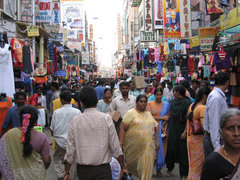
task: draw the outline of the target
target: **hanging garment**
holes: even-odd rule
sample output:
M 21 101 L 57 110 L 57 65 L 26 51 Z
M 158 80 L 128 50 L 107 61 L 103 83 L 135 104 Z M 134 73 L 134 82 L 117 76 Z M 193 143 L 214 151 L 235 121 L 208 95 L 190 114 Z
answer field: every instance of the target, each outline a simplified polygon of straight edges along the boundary
M 11 52 L 9 49 L 9 44 L 5 44 L 4 48 L 0 48 L 0 92 L 2 93 L 6 93 L 8 97 L 14 98 L 15 88 L 14 81 L 14 77 L 12 61 Z
M 12 47 L 11 54 L 12 52 L 12 59 L 14 67 L 18 67 L 21 68 L 23 67 L 22 60 L 22 49 L 24 44 L 21 43 L 17 40 L 19 39 L 13 38 L 10 43 Z
M 150 48 L 149 47 L 148 59 L 148 63 L 154 64 L 155 62 L 155 56 L 154 49 Z
M 181 49 L 181 47 L 180 40 L 176 40 L 175 47 L 174 45 L 174 50 L 180 51 Z
M 229 54 L 227 53 L 224 59 L 222 59 L 220 58 L 218 53 L 215 53 L 213 62 L 212 66 L 215 66 L 215 64 L 218 71 L 221 70 L 225 69 L 228 70 L 233 65 L 231 60 Z
M 205 63 L 205 57 L 204 56 L 200 56 L 199 62 L 198 65 L 199 69 L 201 67 L 204 67 Z
M 175 64 L 173 60 L 170 60 L 167 62 L 168 72 L 174 72 Z
M 54 70 L 56 73 L 57 69 L 57 48 L 55 46 L 53 50 L 54 52 Z
M 137 61 L 137 71 L 141 71 L 142 69 L 142 61 L 140 60 L 141 61 Z
M 189 57 L 188 61 L 188 65 L 190 73 L 188 74 L 192 75 L 193 74 L 195 70 L 195 66 L 194 57 Z
M 156 62 L 157 66 L 157 70 L 160 74 L 162 71 L 162 61 L 158 61 Z
M 204 78 L 209 77 L 210 77 L 210 70 L 208 65 L 205 65 L 204 68 Z
M 156 62 L 160 59 L 159 48 L 157 47 L 155 48 L 154 48 L 155 62 Z
M 10 97 L 6 97 L 6 101 L 4 102 L 0 102 L 0 133 L 1 131 L 2 125 L 4 121 L 7 114 L 9 108 L 10 109 L 12 106 L 12 102 Z
M 31 59 L 31 51 L 30 46 L 24 46 L 23 49 L 23 71 L 27 74 L 29 74 L 34 71 L 33 70 Z

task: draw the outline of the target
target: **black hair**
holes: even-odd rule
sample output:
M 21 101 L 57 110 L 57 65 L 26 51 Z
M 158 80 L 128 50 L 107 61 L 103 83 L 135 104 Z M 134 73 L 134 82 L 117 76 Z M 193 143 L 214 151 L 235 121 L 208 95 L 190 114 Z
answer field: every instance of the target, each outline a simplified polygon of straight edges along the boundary
M 68 87 L 65 85 L 64 84 L 61 88 L 61 92 L 64 91 L 70 91 Z
M 223 71 L 219 71 L 215 76 L 214 80 L 215 78 L 215 85 L 225 85 L 226 82 L 229 81 L 229 77 L 228 73 Z
M 26 98 L 26 93 L 22 91 L 19 91 L 14 94 L 14 98 L 15 100 L 19 98 L 19 96 L 24 96 L 25 100 Z
M 129 87 L 129 83 L 125 81 L 123 81 L 119 84 L 120 90 L 121 88 L 121 87 L 125 86 Z
M 188 114 L 188 118 L 191 122 L 193 118 L 193 112 L 198 102 L 199 103 L 201 101 L 205 94 L 207 96 L 210 94 L 211 90 L 207 87 L 203 87 L 199 89 L 197 93 L 195 102 L 194 103 L 191 108 L 191 112 Z
M 170 80 L 169 82 L 168 80 L 167 85 L 169 85 L 173 86 L 173 84 Z
M 57 89 L 58 91 L 59 87 L 59 84 L 57 82 L 53 82 L 52 81 L 51 86 Z
M 104 93 L 104 94 L 108 91 L 112 92 L 111 89 L 107 88 L 105 88 Z
M 201 84 L 204 84 L 204 87 L 208 87 L 209 86 L 209 82 L 205 80 L 203 80 L 202 79 Z
M 197 79 L 193 79 L 192 82 L 192 84 L 195 83 L 198 85 L 200 85 L 200 83 Z
M 36 89 L 36 91 L 40 90 L 43 91 L 43 88 L 41 86 L 37 86 Z
M 112 92 L 115 86 L 115 81 L 111 81 L 110 84 Z
M 26 114 L 30 114 L 31 116 L 29 120 L 29 125 L 25 134 L 25 141 L 23 145 L 23 157 L 27 157 L 28 156 L 32 153 L 33 149 L 31 143 L 30 144 L 31 138 L 31 130 L 37 122 L 38 118 L 38 114 L 39 112 L 35 107 L 28 105 L 26 105 L 19 109 L 19 114 L 21 125 L 22 127 L 23 115 Z
M 184 86 L 188 91 L 189 92 L 191 97 L 195 99 L 195 95 L 196 96 L 193 90 L 190 86 L 190 85 L 189 81 L 184 79 L 185 80 L 180 81 L 180 85 Z
M 60 99 L 62 99 L 66 102 L 70 102 L 69 103 L 71 102 L 72 95 L 70 91 L 66 90 L 65 91 L 61 91 L 60 95 Z
M 148 99 L 146 95 L 142 94 L 138 95 L 136 99 L 136 103 L 137 103 L 141 100 L 139 99 L 145 98 L 147 100 Z
M 174 91 L 178 92 L 181 96 L 186 97 L 186 88 L 182 85 L 176 85 L 173 90 Z
M 75 92 L 73 98 L 77 103 L 78 105 L 78 109 L 81 110 L 80 96 L 80 90 L 79 90 Z
M 163 90 L 160 88 L 156 88 L 154 91 L 154 95 L 158 94 L 157 93 L 157 92 L 161 92 L 163 95 Z
M 89 108 L 96 107 L 98 101 L 96 92 L 94 88 L 90 86 L 85 86 L 87 87 L 82 88 L 80 92 L 80 99 L 84 106 L 84 108 Z

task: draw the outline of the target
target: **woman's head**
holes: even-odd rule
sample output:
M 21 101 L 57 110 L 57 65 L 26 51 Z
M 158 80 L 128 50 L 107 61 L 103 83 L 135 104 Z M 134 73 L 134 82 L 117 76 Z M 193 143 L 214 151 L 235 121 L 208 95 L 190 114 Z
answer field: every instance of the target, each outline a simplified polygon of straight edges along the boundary
M 146 95 L 141 94 L 141 95 L 138 96 L 136 100 L 136 108 L 140 111 L 145 111 L 147 106 L 147 99 Z
M 186 93 L 186 88 L 184 86 L 180 85 L 176 85 L 173 90 L 174 97 L 177 98 L 185 97 Z
M 200 102 L 201 100 L 203 103 L 203 105 L 205 105 L 207 100 L 207 98 L 211 91 L 208 87 L 201 87 L 198 91 L 196 97 L 196 103 Z
M 163 90 L 161 88 L 157 88 L 156 90 L 155 88 L 154 94 L 156 98 L 157 103 L 158 102 L 161 102 L 161 100 L 163 96 Z
M 25 157 L 29 156 L 32 152 L 32 145 L 30 144 L 31 136 L 31 130 L 37 122 L 38 118 L 38 111 L 35 107 L 27 105 L 25 106 L 23 106 L 19 111 L 19 115 L 22 129 L 21 138 L 21 143 L 25 144 L 24 145 L 23 152 L 23 156 Z
M 104 98 L 107 99 L 111 99 L 112 96 L 111 89 L 107 88 L 104 90 Z
M 232 149 L 235 150 L 240 150 L 240 110 L 236 109 L 229 109 L 223 113 L 220 118 L 220 130 L 221 136 L 224 141 L 225 146 L 227 146 Z

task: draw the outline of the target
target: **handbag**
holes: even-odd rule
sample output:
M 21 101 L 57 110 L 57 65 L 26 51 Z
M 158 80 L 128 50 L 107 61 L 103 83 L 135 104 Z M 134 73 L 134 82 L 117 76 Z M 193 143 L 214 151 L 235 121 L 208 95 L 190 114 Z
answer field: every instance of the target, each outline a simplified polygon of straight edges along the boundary
M 192 129 L 192 134 L 195 135 L 203 134 L 203 129 L 202 131 L 201 123 L 199 119 L 193 119 L 191 123 Z

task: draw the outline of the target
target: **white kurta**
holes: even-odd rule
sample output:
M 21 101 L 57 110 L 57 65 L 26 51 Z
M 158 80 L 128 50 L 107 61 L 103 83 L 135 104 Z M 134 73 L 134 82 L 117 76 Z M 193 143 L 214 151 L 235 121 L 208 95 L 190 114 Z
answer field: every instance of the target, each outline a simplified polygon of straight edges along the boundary
M 7 44 L 6 43 L 4 48 L 0 48 L 0 93 L 6 93 L 8 97 L 14 98 L 15 88 L 14 81 L 14 77 L 12 61 L 11 52 L 9 49 L 9 45 Z

